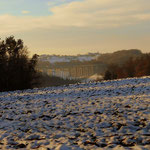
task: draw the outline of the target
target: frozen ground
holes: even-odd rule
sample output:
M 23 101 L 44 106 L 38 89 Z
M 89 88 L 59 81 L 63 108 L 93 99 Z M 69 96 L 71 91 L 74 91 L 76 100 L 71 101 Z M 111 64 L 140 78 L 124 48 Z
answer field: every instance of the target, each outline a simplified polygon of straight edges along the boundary
M 38 89 L 22 91 L 8 92 L 0 93 L 0 149 L 21 149 L 58 150 L 93 150 L 110 149 L 121 150 L 125 149 L 129 150 L 133 149 L 138 150 L 142 149 L 146 150 L 150 149 L 150 77 L 144 77 L 146 78 L 120 80 L 97 83 L 90 83 L 86 84 L 72 85 L 65 87 Z

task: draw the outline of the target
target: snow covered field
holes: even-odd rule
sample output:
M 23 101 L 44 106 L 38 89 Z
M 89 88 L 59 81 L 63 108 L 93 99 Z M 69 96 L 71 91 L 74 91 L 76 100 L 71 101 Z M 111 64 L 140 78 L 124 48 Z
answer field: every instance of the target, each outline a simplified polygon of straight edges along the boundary
M 125 149 L 146 150 L 150 149 L 150 77 L 146 77 L 144 78 L 139 78 L 111 81 L 99 83 L 91 83 L 66 86 L 62 87 L 28 90 L 22 91 L 6 92 L 0 93 L 0 149 L 28 149 L 51 150 L 55 149 L 58 150 L 92 150 L 111 149 L 120 150 Z

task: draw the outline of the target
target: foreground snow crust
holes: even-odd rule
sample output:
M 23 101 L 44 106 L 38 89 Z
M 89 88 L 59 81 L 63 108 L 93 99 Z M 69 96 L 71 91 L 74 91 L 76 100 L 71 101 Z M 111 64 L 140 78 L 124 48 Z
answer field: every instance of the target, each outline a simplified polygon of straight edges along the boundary
M 54 87 L 21 91 L 7 92 L 0 93 L 0 149 L 21 149 L 58 150 L 90 150 L 113 149 L 117 150 L 130 149 L 140 150 L 141 149 L 146 150 L 150 149 L 150 77 L 144 77 L 142 78 L 138 78 L 101 82 L 89 83 L 58 87 Z

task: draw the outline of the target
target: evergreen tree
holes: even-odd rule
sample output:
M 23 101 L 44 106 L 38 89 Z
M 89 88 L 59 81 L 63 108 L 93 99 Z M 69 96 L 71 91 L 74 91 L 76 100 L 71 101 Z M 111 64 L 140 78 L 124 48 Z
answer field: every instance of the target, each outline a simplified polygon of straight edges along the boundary
M 11 36 L 1 41 L 0 44 L 0 91 L 17 90 L 21 89 L 20 90 L 24 89 L 31 88 L 33 87 L 34 79 L 36 76 L 36 72 L 35 67 L 37 60 L 37 55 L 34 55 L 30 60 L 28 54 L 27 47 L 25 47 L 23 42 L 21 39 L 17 40 L 12 36 Z

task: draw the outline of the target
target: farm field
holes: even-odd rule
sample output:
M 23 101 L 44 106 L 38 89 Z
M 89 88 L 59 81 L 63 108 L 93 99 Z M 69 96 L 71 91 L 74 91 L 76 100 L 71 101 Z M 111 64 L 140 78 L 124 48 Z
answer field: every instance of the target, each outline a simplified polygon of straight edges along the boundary
M 59 87 L 53 87 L 29 90 L 8 92 L 0 92 L 0 149 L 4 150 L 13 149 L 24 149 L 55 150 L 105 150 L 109 149 L 120 150 L 150 150 L 150 77 L 144 77 L 142 78 L 135 78 L 101 82 L 85 83 Z

